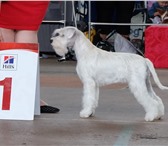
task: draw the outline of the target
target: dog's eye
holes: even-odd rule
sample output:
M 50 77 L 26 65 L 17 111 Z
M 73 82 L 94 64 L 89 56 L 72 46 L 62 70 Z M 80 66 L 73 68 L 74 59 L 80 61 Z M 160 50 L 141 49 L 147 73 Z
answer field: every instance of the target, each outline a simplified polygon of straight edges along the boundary
M 57 33 L 53 36 L 55 37 L 60 35 L 61 34 Z

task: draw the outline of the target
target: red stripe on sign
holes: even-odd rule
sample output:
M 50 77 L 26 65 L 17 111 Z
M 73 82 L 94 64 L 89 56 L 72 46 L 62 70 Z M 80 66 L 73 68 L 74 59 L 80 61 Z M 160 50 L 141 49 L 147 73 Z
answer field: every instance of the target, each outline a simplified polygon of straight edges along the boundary
M 12 78 L 6 78 L 2 81 L 0 81 L 0 85 L 3 85 L 4 87 L 3 95 L 2 104 L 2 110 L 10 110 L 10 106 L 11 96 L 11 92 Z
M 0 51 L 7 50 L 13 50 L 18 49 L 25 50 L 33 52 L 38 53 L 38 46 L 40 45 L 33 43 L 35 44 L 31 43 L 7 43 L 3 42 L 1 43 L 0 44 Z

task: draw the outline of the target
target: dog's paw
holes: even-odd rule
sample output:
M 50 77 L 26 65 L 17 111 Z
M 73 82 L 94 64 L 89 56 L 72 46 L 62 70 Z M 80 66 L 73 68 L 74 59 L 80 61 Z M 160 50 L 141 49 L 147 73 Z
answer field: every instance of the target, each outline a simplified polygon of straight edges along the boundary
M 162 102 L 160 102 L 158 108 L 158 116 L 159 118 L 163 117 L 165 113 L 164 106 Z
M 156 116 L 155 115 L 151 113 L 147 113 L 145 116 L 145 121 L 150 122 L 154 121 Z
M 159 115 L 158 113 L 147 113 L 145 117 L 145 121 L 150 122 L 154 121 L 155 120 L 161 120 L 161 119 L 163 115 Z
M 164 106 L 162 102 L 160 100 L 158 103 L 157 101 L 154 105 L 156 106 L 153 106 L 149 109 L 151 110 L 147 112 L 145 116 L 145 120 L 149 122 L 156 120 L 161 120 L 161 119 L 164 115 Z
M 93 116 L 94 116 L 94 112 L 90 110 L 87 110 L 83 109 L 80 113 L 80 117 L 83 118 L 87 118 Z

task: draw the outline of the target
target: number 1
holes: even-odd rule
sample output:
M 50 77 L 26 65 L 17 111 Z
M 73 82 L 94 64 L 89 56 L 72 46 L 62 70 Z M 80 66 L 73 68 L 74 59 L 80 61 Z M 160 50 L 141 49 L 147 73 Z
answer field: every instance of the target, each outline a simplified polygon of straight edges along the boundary
M 4 86 L 3 94 L 2 99 L 2 110 L 10 110 L 10 106 L 11 92 L 12 78 L 5 78 L 4 80 L 0 81 L 0 85 L 3 86 Z

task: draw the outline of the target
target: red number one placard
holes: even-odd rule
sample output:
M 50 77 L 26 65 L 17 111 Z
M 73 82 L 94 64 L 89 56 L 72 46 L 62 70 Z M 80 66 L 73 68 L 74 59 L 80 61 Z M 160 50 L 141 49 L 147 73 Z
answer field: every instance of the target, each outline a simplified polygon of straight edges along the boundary
M 34 119 L 34 115 L 40 115 L 40 92 L 39 73 L 38 66 L 39 61 L 38 52 L 39 54 L 38 44 L 24 43 L 12 43 L 0 42 L 0 119 L 15 120 L 32 120 Z M 20 106 L 25 107 L 21 109 L 20 111 Z

